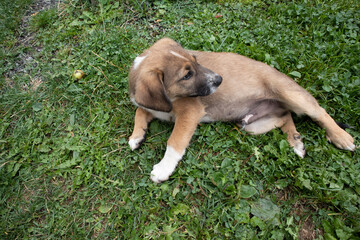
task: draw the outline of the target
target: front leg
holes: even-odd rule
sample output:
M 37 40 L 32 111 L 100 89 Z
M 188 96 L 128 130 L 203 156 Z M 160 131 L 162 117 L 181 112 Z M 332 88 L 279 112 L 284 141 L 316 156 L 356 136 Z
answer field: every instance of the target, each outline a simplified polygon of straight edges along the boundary
M 135 120 L 134 129 L 132 134 L 129 139 L 129 144 L 131 149 L 134 150 L 140 147 L 141 143 L 144 141 L 146 132 L 149 122 L 153 119 L 153 115 L 145 110 L 141 108 L 137 108 L 135 116 Z
M 157 183 L 168 180 L 174 171 L 177 165 L 182 158 L 189 143 L 204 112 L 202 105 L 190 100 L 184 99 L 176 101 L 173 105 L 176 119 L 175 120 L 175 125 L 167 144 L 166 152 L 162 160 L 158 164 L 154 165 L 153 169 L 151 173 L 151 180 Z
M 179 151 L 175 150 L 172 146 L 168 144 L 166 150 L 165 154 L 162 160 L 157 164 L 153 166 L 153 169 L 150 177 L 153 182 L 158 183 L 168 180 L 169 178 L 175 170 L 178 163 L 182 158 L 182 157 L 185 152 L 185 147 L 184 149 Z

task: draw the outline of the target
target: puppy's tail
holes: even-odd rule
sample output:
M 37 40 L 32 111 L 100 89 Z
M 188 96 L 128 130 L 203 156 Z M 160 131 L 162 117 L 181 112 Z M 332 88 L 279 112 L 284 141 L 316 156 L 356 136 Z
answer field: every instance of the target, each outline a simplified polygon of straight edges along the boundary
M 349 128 L 350 129 L 354 129 L 354 127 L 344 123 L 340 122 L 336 122 L 338 126 L 342 128 L 343 129 Z

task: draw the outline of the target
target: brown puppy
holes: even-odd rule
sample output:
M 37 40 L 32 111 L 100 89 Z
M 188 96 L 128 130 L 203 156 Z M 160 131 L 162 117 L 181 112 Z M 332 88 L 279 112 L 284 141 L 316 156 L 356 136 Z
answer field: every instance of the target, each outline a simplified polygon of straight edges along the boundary
M 173 40 L 165 38 L 158 41 L 151 47 L 135 59 L 130 71 L 129 78 L 130 97 L 134 104 L 138 106 L 135 117 L 135 124 L 133 132 L 129 140 L 129 144 L 132 150 L 138 148 L 144 139 L 148 124 L 153 118 L 176 122 L 173 131 L 168 141 L 165 155 L 161 161 L 155 165 L 151 174 L 151 179 L 157 183 L 167 180 L 173 172 L 184 153 L 199 122 L 226 121 L 235 121 L 247 131 L 253 134 L 265 133 L 278 126 L 287 135 L 287 139 L 290 145 L 300 157 L 304 157 L 305 151 L 301 138 L 295 127 L 290 111 L 300 114 L 305 114 L 309 116 L 322 127 L 326 129 L 326 137 L 339 148 L 354 151 L 355 147 L 353 139 L 348 133 L 342 130 L 310 94 L 291 79 L 268 65 L 237 54 L 228 53 L 205 52 L 185 50 Z

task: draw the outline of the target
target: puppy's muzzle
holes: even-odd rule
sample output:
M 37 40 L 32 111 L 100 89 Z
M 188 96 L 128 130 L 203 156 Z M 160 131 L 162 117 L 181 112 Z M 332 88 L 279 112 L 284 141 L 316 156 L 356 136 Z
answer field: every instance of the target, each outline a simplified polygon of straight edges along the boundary
M 211 94 L 214 93 L 222 82 L 222 77 L 219 75 L 215 73 L 207 73 L 206 76 L 205 81 L 197 86 L 197 91 L 195 95 L 191 95 L 194 96 L 206 96 Z
M 215 73 L 212 74 L 214 75 L 209 76 L 208 81 L 208 90 L 206 95 L 209 95 L 215 92 L 222 82 L 222 77 L 219 75 Z
M 222 82 L 222 77 L 220 75 L 216 75 L 213 81 L 213 85 L 216 87 L 218 87 Z

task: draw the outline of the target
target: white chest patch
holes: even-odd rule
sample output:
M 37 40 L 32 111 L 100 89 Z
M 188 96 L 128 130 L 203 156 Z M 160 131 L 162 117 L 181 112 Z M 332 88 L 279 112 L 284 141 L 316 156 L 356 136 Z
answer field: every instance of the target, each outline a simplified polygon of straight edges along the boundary
M 151 109 L 145 108 L 141 106 L 138 105 L 134 98 L 131 98 L 131 101 L 135 106 L 140 107 L 151 113 L 154 117 L 155 118 L 166 121 L 174 122 L 175 121 L 175 117 L 174 114 L 165 112 L 157 111 Z
M 210 116 L 204 115 L 206 116 L 203 116 L 200 120 L 201 123 L 207 123 L 214 122 L 214 118 L 213 120 Z
M 173 114 L 165 112 L 157 111 L 149 109 L 145 109 L 149 112 L 156 118 L 161 120 L 173 122 L 175 121 L 175 116 Z
M 147 56 L 148 55 L 144 56 L 140 57 L 141 56 L 136 57 L 133 63 L 133 68 L 134 70 L 138 68 L 141 63 Z

